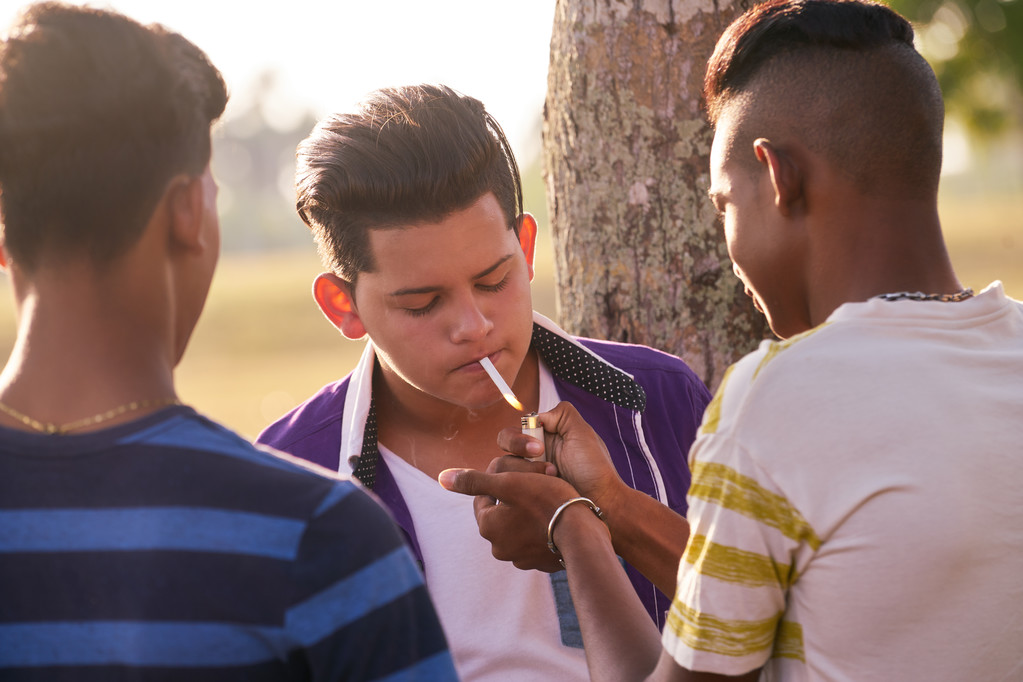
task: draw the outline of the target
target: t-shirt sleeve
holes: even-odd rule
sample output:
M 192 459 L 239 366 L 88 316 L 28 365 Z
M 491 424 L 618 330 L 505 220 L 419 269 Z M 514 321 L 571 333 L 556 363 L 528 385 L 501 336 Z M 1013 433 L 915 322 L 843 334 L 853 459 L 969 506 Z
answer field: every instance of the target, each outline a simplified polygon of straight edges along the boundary
M 295 597 L 286 615 L 286 630 L 312 672 L 311 680 L 374 680 L 386 678 L 437 680 L 457 680 L 447 643 L 423 581 L 423 577 L 391 518 L 367 493 L 348 480 L 334 485 L 309 523 L 302 538 L 294 567 Z
M 691 458 L 693 480 L 689 495 L 690 539 L 679 568 L 678 586 L 662 636 L 663 646 L 681 666 L 691 670 L 736 676 L 761 667 L 773 656 L 803 657 L 801 626 L 785 619 L 786 592 L 796 577 L 794 561 L 800 546 L 818 544 L 812 529 L 738 442 L 726 435 L 705 433 L 697 440 Z

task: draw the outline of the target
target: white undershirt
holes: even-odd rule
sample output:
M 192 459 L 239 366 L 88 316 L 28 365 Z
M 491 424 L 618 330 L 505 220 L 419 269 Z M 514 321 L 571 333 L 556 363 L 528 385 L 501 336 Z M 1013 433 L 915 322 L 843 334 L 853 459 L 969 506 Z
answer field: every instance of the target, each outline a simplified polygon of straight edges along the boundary
M 448 640 L 460 678 L 468 682 L 551 681 L 589 680 L 583 650 L 562 645 L 550 575 L 537 571 L 522 571 L 493 557 L 489 542 L 480 537 L 474 516 L 471 497 L 444 490 L 437 482 L 384 447 L 378 446 L 409 508 L 422 554 L 426 581 Z M 540 363 L 540 409 L 544 412 L 559 400 L 548 370 Z

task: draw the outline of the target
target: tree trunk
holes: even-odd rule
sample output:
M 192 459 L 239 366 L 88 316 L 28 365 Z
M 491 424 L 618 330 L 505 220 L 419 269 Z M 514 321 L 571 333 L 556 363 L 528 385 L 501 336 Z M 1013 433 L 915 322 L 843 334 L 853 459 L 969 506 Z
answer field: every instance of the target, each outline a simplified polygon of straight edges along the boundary
M 707 196 L 709 155 L 712 133 L 700 104 L 705 64 L 721 31 L 743 8 L 707 0 L 557 0 L 543 131 L 545 176 L 554 247 L 559 320 L 570 333 L 653 346 L 682 357 L 711 389 L 716 388 L 726 368 L 765 337 L 766 321 L 752 306 L 731 268 L 717 214 Z

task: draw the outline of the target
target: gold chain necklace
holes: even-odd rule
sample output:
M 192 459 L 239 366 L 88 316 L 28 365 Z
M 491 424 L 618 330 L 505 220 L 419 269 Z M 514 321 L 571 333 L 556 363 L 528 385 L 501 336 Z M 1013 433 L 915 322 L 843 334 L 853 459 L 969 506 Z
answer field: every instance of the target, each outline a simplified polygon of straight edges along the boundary
M 0 402 L 0 411 L 38 432 L 47 434 L 64 435 L 74 430 L 98 424 L 127 413 L 150 407 L 157 407 L 182 404 L 176 397 L 153 400 L 144 400 L 132 401 L 96 415 L 62 424 L 43 422 L 30 417 Z

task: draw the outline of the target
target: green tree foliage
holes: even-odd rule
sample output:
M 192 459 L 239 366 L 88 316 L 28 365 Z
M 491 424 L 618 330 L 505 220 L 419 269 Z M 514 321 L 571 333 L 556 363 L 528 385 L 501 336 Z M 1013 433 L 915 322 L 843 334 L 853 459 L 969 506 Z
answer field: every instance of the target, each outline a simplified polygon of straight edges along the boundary
M 917 46 L 935 70 L 945 95 L 948 114 L 961 122 L 974 136 L 991 139 L 1009 129 L 1023 127 L 1023 0 L 889 0 L 890 5 L 909 19 L 917 31 Z

